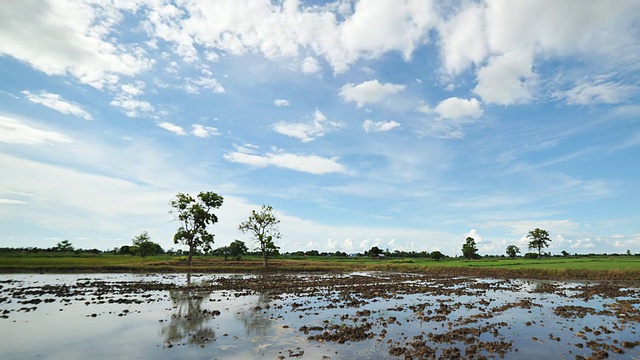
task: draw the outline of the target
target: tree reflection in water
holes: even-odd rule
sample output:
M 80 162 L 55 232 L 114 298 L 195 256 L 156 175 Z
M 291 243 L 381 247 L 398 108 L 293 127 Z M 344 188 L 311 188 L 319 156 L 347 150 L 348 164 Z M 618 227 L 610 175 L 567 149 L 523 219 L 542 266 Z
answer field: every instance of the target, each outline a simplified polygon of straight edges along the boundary
M 211 290 L 191 283 L 191 274 L 187 274 L 187 287 L 177 289 L 169 291 L 174 311 L 170 319 L 162 328 L 161 333 L 165 339 L 167 346 L 180 343 L 188 344 L 194 346 L 204 346 L 216 339 L 215 331 L 211 327 L 205 326 L 208 320 L 214 316 L 219 314 L 219 312 L 202 309 L 203 302 L 209 298 Z
M 272 300 L 271 292 L 267 290 L 259 290 L 258 295 L 258 300 L 257 305 L 246 311 L 237 313 L 237 317 L 242 324 L 244 325 L 247 335 L 264 336 L 268 334 L 268 330 L 273 324 L 272 312 L 268 310 L 271 308 L 270 303 Z M 269 281 L 273 281 L 273 279 L 261 274 L 260 281 L 264 283 Z

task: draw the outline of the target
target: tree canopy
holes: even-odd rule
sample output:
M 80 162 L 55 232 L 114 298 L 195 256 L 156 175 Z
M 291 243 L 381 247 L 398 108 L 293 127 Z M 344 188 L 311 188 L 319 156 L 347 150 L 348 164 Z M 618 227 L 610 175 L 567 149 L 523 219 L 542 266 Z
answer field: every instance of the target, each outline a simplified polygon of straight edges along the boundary
M 133 245 L 129 249 L 130 252 L 139 255 L 143 257 L 156 255 L 163 252 L 163 250 L 160 245 L 151 241 L 149 234 L 145 230 L 139 235 L 132 239 Z
M 549 237 L 549 233 L 545 230 L 538 228 L 530 231 L 527 236 L 530 240 L 528 247 L 531 250 L 537 250 L 537 254 L 538 254 L 537 258 L 540 259 L 542 250 L 543 247 L 548 247 L 551 241 Z
M 251 234 L 263 256 L 263 263 L 264 267 L 268 267 L 268 259 L 270 254 L 277 254 L 278 248 L 272 240 L 281 238 L 278 228 L 280 221 L 273 212 L 273 208 L 269 205 L 263 205 L 259 211 L 253 210 L 248 219 L 239 225 L 239 230 L 245 233 Z
M 508 247 L 507 245 L 506 251 L 507 255 L 511 258 L 514 258 L 521 252 L 519 248 L 515 245 L 509 245 Z
M 248 249 L 244 242 L 239 240 L 235 240 L 227 246 L 221 247 L 215 250 L 215 254 L 219 256 L 223 256 L 225 261 L 230 257 L 234 258 L 236 260 L 240 260 L 242 256 L 248 252 Z
M 74 248 L 72 244 L 69 240 L 64 240 L 56 244 L 55 250 L 62 252 L 70 252 L 74 251 Z
M 375 258 L 379 257 L 383 254 L 383 250 L 382 250 L 376 246 L 374 246 L 368 251 L 368 255 L 373 258 Z
M 214 240 L 214 234 L 207 232 L 207 226 L 212 225 L 218 222 L 218 218 L 212 211 L 219 208 L 223 202 L 223 197 L 213 192 L 200 192 L 195 199 L 187 194 L 178 193 L 175 199 L 171 200 L 170 204 L 172 208 L 169 212 L 174 215 L 175 219 L 181 222 L 181 225 L 174 236 L 174 243 L 181 243 L 189 247 L 187 265 L 190 266 L 193 254 L 198 248 L 202 248 L 206 252 L 210 251 Z
M 465 242 L 462 247 L 462 252 L 464 257 L 470 260 L 478 256 L 477 251 L 478 253 L 478 250 L 476 246 L 475 239 L 471 237 L 467 237 Z

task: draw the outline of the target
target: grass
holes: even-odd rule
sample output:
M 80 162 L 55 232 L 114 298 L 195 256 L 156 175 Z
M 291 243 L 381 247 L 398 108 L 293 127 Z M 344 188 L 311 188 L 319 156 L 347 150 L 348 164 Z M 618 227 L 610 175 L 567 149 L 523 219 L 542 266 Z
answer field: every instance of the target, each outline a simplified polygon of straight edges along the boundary
M 261 257 L 246 257 L 239 261 L 225 261 L 219 258 L 205 257 L 195 257 L 191 269 L 187 267 L 184 258 L 165 255 L 143 258 L 131 256 L 100 254 L 0 254 L 0 273 L 37 272 L 187 272 L 185 271 L 222 273 L 237 272 L 337 272 L 360 271 L 390 271 L 431 273 L 435 275 L 497 277 L 505 277 L 555 279 L 579 279 L 640 280 L 640 257 L 630 256 L 608 256 L 549 258 L 537 260 L 519 258 L 515 259 L 493 258 L 468 261 L 459 259 L 451 259 L 440 261 L 422 258 L 392 258 L 381 260 L 365 258 L 313 257 L 281 257 L 269 260 L 269 270 L 264 270 Z

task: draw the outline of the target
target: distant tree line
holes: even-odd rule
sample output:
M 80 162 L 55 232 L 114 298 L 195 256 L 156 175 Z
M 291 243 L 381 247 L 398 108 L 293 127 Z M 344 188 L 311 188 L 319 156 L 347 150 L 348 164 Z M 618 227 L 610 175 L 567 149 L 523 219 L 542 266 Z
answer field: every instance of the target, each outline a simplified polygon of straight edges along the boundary
M 279 221 L 273 213 L 271 206 L 264 205 L 258 212 L 254 210 L 248 220 L 240 224 L 239 229 L 243 232 L 251 234 L 258 245 L 252 252 L 243 241 L 236 239 L 228 245 L 212 249 L 213 235 L 207 233 L 202 227 L 202 223 L 215 223 L 218 219 L 202 213 L 218 207 L 222 204 L 222 198 L 213 193 L 200 193 L 198 201 L 190 196 L 181 194 L 171 204 L 179 209 L 178 218 L 182 218 L 182 225 L 174 238 L 175 244 L 182 243 L 189 246 L 188 250 L 163 249 L 158 243 L 154 243 L 146 230 L 134 237 L 131 245 L 124 245 L 107 250 L 75 248 L 69 240 L 63 240 L 49 248 L 27 247 L 18 248 L 8 247 L 0 247 L 0 253 L 47 253 L 128 255 L 145 257 L 158 255 L 187 256 L 187 263 L 193 255 L 222 257 L 226 260 L 239 260 L 244 256 L 262 256 L 265 267 L 269 257 L 282 255 L 290 257 L 369 257 L 374 259 L 393 258 L 427 258 L 439 261 L 450 257 L 439 251 L 418 251 L 383 250 L 376 246 L 360 253 L 347 253 L 343 251 L 323 252 L 314 249 L 305 251 L 288 252 L 281 254 L 278 247 L 274 245 L 273 240 L 280 237 L 277 227 Z M 522 257 L 529 259 L 538 259 L 548 257 L 633 256 L 640 256 L 640 253 L 633 254 L 629 249 L 625 254 L 611 253 L 571 254 L 564 250 L 555 255 L 541 251 L 551 243 L 547 230 L 537 228 L 528 232 L 528 249 L 536 251 L 525 253 Z M 506 255 L 479 255 L 474 237 L 467 237 L 462 247 L 462 256 L 468 260 L 484 258 L 504 258 Z M 515 245 L 507 245 L 505 253 L 510 258 L 517 258 L 522 251 Z M 191 215 L 185 214 L 192 211 Z

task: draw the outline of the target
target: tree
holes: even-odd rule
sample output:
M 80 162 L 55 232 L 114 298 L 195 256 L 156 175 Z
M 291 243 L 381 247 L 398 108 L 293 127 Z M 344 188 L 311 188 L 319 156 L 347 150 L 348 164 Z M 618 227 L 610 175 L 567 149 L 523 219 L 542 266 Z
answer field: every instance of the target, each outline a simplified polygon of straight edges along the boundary
M 248 251 L 248 249 L 244 242 L 239 240 L 235 240 L 231 243 L 230 243 L 228 247 L 229 255 L 236 259 L 236 260 L 240 260 L 242 256 L 246 254 Z M 225 259 L 226 261 L 226 256 Z
M 470 260 L 478 256 L 477 252 L 478 250 L 475 243 L 475 239 L 471 237 L 467 237 L 466 240 L 465 244 L 463 244 L 462 249 L 463 256 L 469 260 Z
M 506 251 L 507 255 L 511 258 L 515 258 L 521 251 L 520 250 L 517 246 L 513 245 L 509 245 L 508 247 L 507 245 Z
M 444 257 L 444 254 L 439 251 L 433 251 L 432 253 L 431 251 L 430 258 L 431 258 L 437 261 L 441 261 L 439 260 Z
M 373 258 L 376 258 L 383 254 L 383 251 L 376 246 L 374 246 L 369 250 L 368 254 Z
M 56 248 L 55 246 L 56 251 L 65 252 L 70 252 L 74 251 L 74 247 L 73 246 L 69 240 L 64 240 L 60 242 L 58 242 Z
M 568 257 L 569 255 L 569 254 L 566 250 L 562 250 L 561 253 L 563 257 Z
M 120 247 L 118 251 L 118 254 L 125 255 L 132 255 L 133 253 L 131 250 L 131 246 L 127 245 L 124 245 Z
M 131 252 L 140 255 L 141 257 L 152 256 L 157 254 L 162 251 L 161 246 L 151 241 L 149 235 L 145 230 L 139 235 L 132 239 L 133 245 L 130 249 Z
M 263 256 L 263 264 L 265 268 L 268 266 L 268 259 L 270 254 L 277 254 L 278 249 L 273 242 L 274 239 L 279 239 L 281 236 L 278 229 L 278 225 L 280 221 L 273 212 L 273 208 L 269 205 L 263 205 L 259 211 L 253 210 L 248 219 L 239 225 L 239 230 L 245 233 L 250 233 L 253 237 L 259 248 Z
M 531 250 L 537 250 L 538 255 L 537 258 L 540 259 L 541 253 L 543 247 L 548 247 L 551 241 L 549 237 L 549 233 L 545 230 L 537 228 L 534 230 L 528 232 L 527 238 L 531 239 L 527 247 Z
M 212 225 L 218 222 L 218 218 L 212 211 L 219 208 L 223 202 L 223 197 L 213 192 L 200 192 L 195 199 L 191 196 L 187 194 L 178 193 L 174 199 L 169 203 L 173 209 L 169 211 L 174 215 L 175 219 L 180 221 L 181 225 L 174 236 L 174 243 L 181 243 L 189 247 L 187 262 L 187 266 L 190 266 L 193 255 L 201 246 L 205 252 L 209 252 L 214 241 L 214 235 L 207 231 L 207 226 Z

